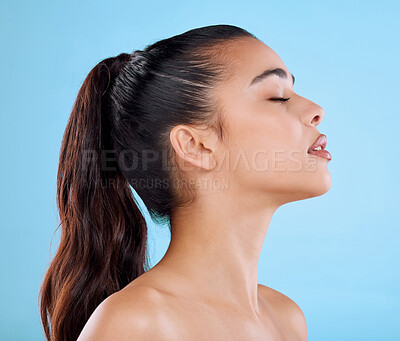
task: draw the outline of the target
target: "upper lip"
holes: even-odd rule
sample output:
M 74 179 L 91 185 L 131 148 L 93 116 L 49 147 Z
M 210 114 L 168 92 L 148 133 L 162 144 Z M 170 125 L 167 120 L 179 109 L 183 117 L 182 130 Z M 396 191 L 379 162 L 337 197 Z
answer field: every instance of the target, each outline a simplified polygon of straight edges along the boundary
M 320 145 L 321 149 L 325 149 L 327 143 L 327 139 L 326 135 L 322 134 L 320 134 L 312 145 L 309 147 L 308 152 L 317 148 L 318 148 Z

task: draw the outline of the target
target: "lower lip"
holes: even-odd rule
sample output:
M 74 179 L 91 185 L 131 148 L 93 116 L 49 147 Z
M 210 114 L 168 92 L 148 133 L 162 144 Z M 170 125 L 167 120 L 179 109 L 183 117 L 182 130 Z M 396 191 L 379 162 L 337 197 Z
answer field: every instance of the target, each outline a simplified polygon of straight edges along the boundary
M 330 160 L 332 159 L 331 154 L 326 150 L 322 150 L 322 149 L 320 150 L 312 150 L 307 153 L 311 154 L 316 155 L 327 159 Z

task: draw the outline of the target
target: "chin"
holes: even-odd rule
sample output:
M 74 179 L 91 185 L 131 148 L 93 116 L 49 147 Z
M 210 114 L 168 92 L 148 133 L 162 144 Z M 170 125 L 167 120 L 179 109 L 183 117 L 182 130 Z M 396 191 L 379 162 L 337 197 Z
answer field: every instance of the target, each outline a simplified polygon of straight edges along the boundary
M 322 162 L 317 163 L 315 171 L 307 174 L 305 178 L 301 179 L 303 180 L 302 185 L 304 193 L 308 193 L 307 197 L 309 198 L 313 197 L 320 196 L 328 192 L 331 186 L 332 181 L 331 179 L 331 175 L 328 169 L 326 160 L 319 160 L 319 157 L 317 160 Z
M 315 197 L 320 196 L 328 192 L 331 186 L 331 177 L 329 172 L 325 172 L 322 174 L 316 175 L 311 179 L 297 179 L 296 184 L 300 184 L 301 186 L 296 186 L 292 181 L 292 184 L 288 186 L 278 195 L 281 205 L 291 202 L 307 199 Z
M 314 181 L 307 189 L 304 190 L 309 193 L 308 199 L 309 198 L 316 197 L 316 196 L 320 196 L 328 192 L 331 186 L 332 181 L 331 180 L 331 176 L 329 172 L 324 172 L 326 173 L 322 174 L 318 177 L 318 181 Z

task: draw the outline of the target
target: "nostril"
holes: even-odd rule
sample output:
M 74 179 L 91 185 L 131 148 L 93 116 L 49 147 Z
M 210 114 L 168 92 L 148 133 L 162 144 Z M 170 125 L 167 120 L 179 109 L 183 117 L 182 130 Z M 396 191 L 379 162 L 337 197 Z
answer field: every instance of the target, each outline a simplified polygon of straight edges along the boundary
M 311 123 L 314 124 L 319 123 L 320 119 L 320 116 L 319 115 L 315 115 L 313 118 Z

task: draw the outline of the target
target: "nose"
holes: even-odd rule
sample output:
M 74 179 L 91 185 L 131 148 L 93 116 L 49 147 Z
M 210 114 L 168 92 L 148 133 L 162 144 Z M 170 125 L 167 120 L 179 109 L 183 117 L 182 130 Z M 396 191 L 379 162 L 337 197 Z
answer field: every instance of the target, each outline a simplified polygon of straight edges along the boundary
M 317 127 L 321 122 L 324 116 L 324 111 L 322 107 L 315 103 L 311 101 L 307 100 L 309 104 L 307 106 L 304 111 L 304 113 L 302 116 L 303 123 L 309 126 L 312 126 Z

